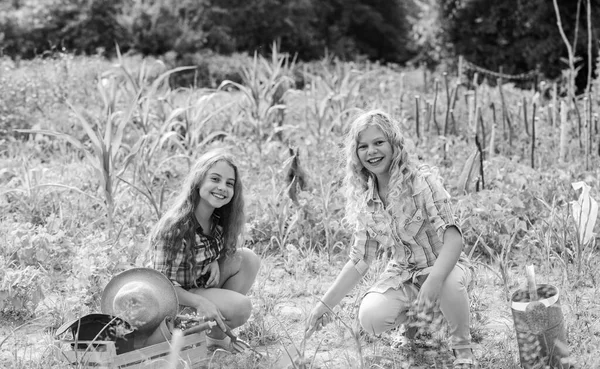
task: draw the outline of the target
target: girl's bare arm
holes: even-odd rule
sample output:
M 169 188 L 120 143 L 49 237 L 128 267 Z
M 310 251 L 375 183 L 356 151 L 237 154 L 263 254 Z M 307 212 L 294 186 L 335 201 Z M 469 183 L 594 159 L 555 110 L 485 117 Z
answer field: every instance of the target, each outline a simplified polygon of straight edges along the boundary
M 336 279 L 325 294 L 321 301 L 318 302 L 311 312 L 306 325 L 306 337 L 308 337 L 317 330 L 321 329 L 325 323 L 322 321 L 322 317 L 341 301 L 356 285 L 363 276 L 356 268 L 353 261 L 348 261 L 338 275 Z
M 442 286 L 444 282 L 458 261 L 462 248 L 462 237 L 458 229 L 453 226 L 446 229 L 444 233 L 444 244 L 437 259 L 434 264 L 431 272 L 423 284 L 417 297 L 416 303 L 421 308 L 438 300 Z
M 463 247 L 462 236 L 456 227 L 450 225 L 444 233 L 443 246 L 430 274 L 428 278 L 431 278 L 443 282 L 455 266 L 460 256 Z

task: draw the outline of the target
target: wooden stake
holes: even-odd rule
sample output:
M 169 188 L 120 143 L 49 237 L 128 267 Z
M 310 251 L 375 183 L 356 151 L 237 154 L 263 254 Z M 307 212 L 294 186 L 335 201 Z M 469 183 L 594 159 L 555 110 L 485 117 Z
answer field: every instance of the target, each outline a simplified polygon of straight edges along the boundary
M 438 135 L 440 135 L 440 128 L 438 124 L 436 115 L 437 109 L 437 102 L 439 87 L 439 81 L 437 78 L 435 81 L 435 87 L 433 106 L 433 110 L 432 115 L 433 113 L 433 121 L 435 125 L 437 132 Z
M 536 133 L 535 129 L 536 123 L 536 105 L 534 102 L 532 111 L 531 128 L 532 135 L 531 136 L 531 167 L 535 169 L 535 149 Z
M 568 129 L 567 124 L 567 107 L 565 102 L 561 100 L 560 105 L 560 128 L 559 151 L 559 162 L 564 163 L 566 158 L 567 133 Z
M 415 125 L 416 132 L 416 136 L 418 140 L 420 138 L 419 119 L 419 114 L 420 108 L 419 99 L 420 99 L 419 95 L 416 95 L 415 98 L 415 118 L 416 126 Z
M 527 115 L 527 101 L 526 97 L 523 97 L 523 109 L 524 125 L 527 136 L 531 135 L 530 134 L 529 131 Z

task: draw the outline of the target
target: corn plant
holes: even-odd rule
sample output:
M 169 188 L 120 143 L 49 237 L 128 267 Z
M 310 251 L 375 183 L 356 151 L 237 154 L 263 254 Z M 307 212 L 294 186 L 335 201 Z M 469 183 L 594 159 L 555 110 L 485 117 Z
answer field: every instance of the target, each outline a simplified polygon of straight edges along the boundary
M 137 157 L 139 158 L 139 163 L 134 174 L 134 179 L 130 181 L 118 175 L 118 179 L 124 182 L 143 196 L 148 201 L 155 213 L 157 220 L 161 218 L 164 197 L 165 181 L 161 185 L 160 192 L 156 195 L 151 185 L 157 177 L 156 172 L 167 160 L 160 163 L 156 167 L 151 166 L 151 160 L 154 154 L 159 148 L 163 147 L 165 141 L 167 141 L 172 135 L 161 136 L 149 134 L 141 137 L 124 160 L 124 170 L 129 163 Z M 155 168 L 152 170 L 148 169 L 151 167 Z M 172 156 L 167 159 L 175 158 Z M 185 158 L 189 160 L 185 155 Z
M 163 124 L 167 127 L 167 131 L 173 131 L 178 132 L 178 139 L 173 142 L 179 149 L 183 153 L 191 157 L 200 149 L 214 140 L 223 138 L 229 135 L 225 130 L 217 130 L 209 133 L 207 127 L 208 123 L 217 118 L 219 114 L 232 107 L 234 103 L 215 104 L 213 101 L 219 96 L 213 92 L 202 93 L 200 97 L 196 97 L 196 94 L 190 93 L 187 98 L 184 107 L 178 108 L 173 110 Z
M 273 45 L 271 61 L 255 53 L 252 64 L 243 68 L 241 73 L 243 82 L 239 83 L 228 80 L 223 81 L 218 89 L 225 90 L 232 88 L 241 92 L 243 97 L 240 103 L 243 117 L 240 121 L 247 125 L 251 132 L 260 154 L 262 151 L 262 144 L 266 139 L 271 139 L 277 131 L 272 125 L 277 113 L 286 109 L 283 99 L 284 94 L 292 87 L 294 81 L 288 75 L 295 62 L 286 55 L 278 53 L 277 48 Z
M 148 65 L 147 61 L 143 60 L 137 73 L 127 67 L 117 45 L 118 63 L 102 74 L 101 79 L 114 79 L 119 80 L 122 93 L 128 96 L 128 100 L 137 104 L 139 114 L 136 118 L 136 126 L 140 127 L 146 135 L 154 128 L 158 128 L 157 125 L 168 119 L 161 106 L 161 102 L 167 100 L 171 93 L 168 83 L 168 78 L 173 74 L 182 71 L 194 69 L 194 66 L 185 66 L 167 70 L 163 62 L 159 60 L 155 60 L 153 65 Z M 118 100 L 114 97 L 115 90 L 108 97 L 108 102 L 114 105 Z M 158 75 L 155 74 L 158 69 Z
M 88 162 L 92 165 L 100 180 L 107 215 L 108 227 L 112 234 L 114 227 L 115 196 L 117 192 L 117 178 L 124 172 L 131 157 L 124 161 L 119 161 L 121 151 L 130 152 L 129 146 L 122 140 L 126 129 L 133 121 L 133 116 L 137 111 L 141 111 L 142 117 L 142 122 L 148 121 L 149 107 L 164 84 L 165 80 L 173 73 L 190 68 L 184 67 L 178 68 L 162 73 L 150 84 L 146 67 L 141 68 L 138 78 L 134 78 L 121 61 L 118 67 L 118 71 L 110 70 L 104 73 L 96 84 L 103 103 L 103 112 L 102 116 L 95 118 L 84 113 L 70 103 L 67 104 L 76 117 L 78 122 L 91 141 L 92 151 L 87 150 L 85 141 L 75 135 L 51 130 L 19 130 L 24 133 L 38 133 L 52 136 L 66 140 L 76 148 L 84 151 Z M 119 104 L 123 99 L 121 95 L 125 95 L 125 109 L 119 110 Z M 142 124 L 143 131 L 149 130 L 149 124 Z M 170 119 L 182 112 L 176 111 Z M 120 61 L 122 56 L 118 53 Z
M 549 213 L 548 217 L 535 225 L 529 222 L 532 229 L 530 235 L 535 237 L 538 242 L 543 246 L 542 250 L 546 265 L 546 273 L 550 274 L 551 268 L 554 261 L 558 262 L 559 266 L 565 271 L 564 276 L 566 277 L 570 251 L 567 246 L 570 238 L 570 216 L 567 209 L 561 212 L 557 204 L 557 199 L 555 195 L 549 203 L 540 198 L 537 198 Z
M 328 258 L 328 261 L 331 262 L 331 256 L 336 247 L 342 249 L 344 244 L 340 241 L 336 241 L 340 232 L 343 231 L 343 228 L 338 220 L 335 219 L 337 214 L 343 209 L 343 204 L 337 203 L 334 201 L 333 196 L 336 193 L 335 182 L 328 181 L 324 185 L 322 178 L 320 178 L 320 184 L 322 204 L 323 225 L 325 233 L 325 240 Z
M 339 131 L 344 117 L 357 108 L 351 107 L 345 108 L 346 104 L 336 101 L 339 97 L 332 92 L 330 85 L 322 78 L 318 77 L 311 79 L 308 93 L 309 101 L 304 110 L 304 121 L 307 129 L 317 141 L 319 143 L 328 141 L 335 132 Z M 344 110 L 338 110 L 344 106 Z
M 291 201 L 285 197 L 286 201 L 279 205 L 270 203 L 269 210 L 275 214 L 277 221 L 275 231 L 276 234 L 272 235 L 270 239 L 270 243 L 272 247 L 276 247 L 275 249 L 285 254 L 286 246 L 295 227 L 300 218 L 300 213 L 297 209 L 294 213 L 289 205 Z
M 312 97 L 312 103 L 308 104 L 305 114 L 307 127 L 320 142 L 332 132 L 339 134 L 343 131 L 342 124 L 343 118 L 357 107 L 363 80 L 369 75 L 361 72 L 351 64 L 326 59 L 320 64 L 320 68 L 311 75 L 308 95 Z M 315 122 L 317 126 L 312 126 Z
M 102 200 L 75 187 L 64 184 L 56 183 L 48 183 L 44 181 L 47 168 L 30 168 L 30 164 L 27 160 L 22 160 L 21 167 L 16 171 L 10 171 L 14 178 L 13 182 L 19 185 L 15 188 L 4 186 L 0 187 L 0 196 L 10 196 L 16 203 L 15 210 L 22 214 L 25 218 L 29 218 L 33 224 L 41 223 L 47 210 L 43 207 L 48 204 L 45 200 L 46 192 L 42 191 L 45 188 L 51 188 L 55 190 L 67 190 L 76 192 L 82 194 L 97 203 L 101 203 Z M 8 168 L 4 172 L 9 173 Z
M 126 148 L 123 138 L 124 130 L 130 122 L 136 105 L 132 103 L 125 111 L 115 111 L 116 89 L 115 81 L 107 81 L 103 79 L 98 82 L 98 87 L 104 103 L 104 116 L 98 120 L 88 116 L 68 102 L 69 107 L 75 115 L 79 123 L 89 138 L 92 148 L 92 153 L 87 149 L 85 140 L 71 134 L 49 130 L 18 130 L 24 133 L 43 134 L 63 139 L 84 152 L 88 161 L 93 167 L 100 181 L 100 185 L 102 189 L 107 216 L 109 230 L 113 231 L 113 218 L 115 203 L 114 199 L 116 172 L 118 168 L 118 156 L 121 149 Z M 104 133 L 100 127 L 104 125 Z
M 166 182 L 162 181 L 158 194 L 153 188 L 153 183 L 159 179 L 159 171 L 167 164 L 173 160 L 182 159 L 186 161 L 189 169 L 195 152 L 220 135 L 227 135 L 221 131 L 211 133 L 203 138 L 204 129 L 207 122 L 225 107 L 221 107 L 211 110 L 207 108 L 211 95 L 205 95 L 193 104 L 188 104 L 182 107 L 174 107 L 170 102 L 168 106 L 173 107 L 164 121 L 157 127 L 140 137 L 123 161 L 123 167 L 118 178 L 142 195 L 149 202 L 158 220 L 161 216 L 164 198 L 164 194 Z M 170 155 L 164 158 L 157 158 L 157 154 L 165 149 L 175 148 L 182 153 Z M 131 179 L 125 179 L 123 175 L 128 166 L 136 161 L 134 172 Z M 201 114 L 205 111 L 210 111 L 204 118 Z

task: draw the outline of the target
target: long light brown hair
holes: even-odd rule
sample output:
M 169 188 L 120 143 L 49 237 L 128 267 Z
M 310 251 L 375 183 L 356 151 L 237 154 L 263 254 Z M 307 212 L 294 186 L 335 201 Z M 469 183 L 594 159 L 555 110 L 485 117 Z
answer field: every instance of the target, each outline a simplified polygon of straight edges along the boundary
M 167 263 L 172 262 L 180 248 L 184 238 L 188 240 L 185 252 L 186 257 L 190 255 L 194 240 L 195 223 L 193 218 L 195 210 L 200 200 L 199 189 L 205 179 L 208 172 L 215 164 L 221 161 L 227 162 L 234 170 L 235 175 L 234 192 L 232 199 L 228 204 L 214 210 L 214 214 L 218 216 L 223 230 L 224 245 L 228 253 L 233 253 L 237 246 L 239 237 L 243 235 L 245 219 L 243 187 L 238 168 L 233 156 L 223 149 L 218 149 L 207 152 L 198 159 L 183 183 L 180 192 L 169 209 L 161 218 L 155 227 L 150 238 L 150 248 L 163 247 L 168 255 Z

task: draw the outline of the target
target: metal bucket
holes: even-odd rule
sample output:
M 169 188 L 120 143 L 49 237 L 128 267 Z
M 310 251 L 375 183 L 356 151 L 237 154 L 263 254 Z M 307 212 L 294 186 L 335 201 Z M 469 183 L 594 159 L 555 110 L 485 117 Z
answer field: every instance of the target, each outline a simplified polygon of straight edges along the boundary
M 535 312 L 527 308 L 531 304 L 528 290 L 521 289 L 512 294 L 511 306 L 517 338 L 521 365 L 526 369 L 537 367 L 542 363 L 554 369 L 569 369 L 570 365 L 568 361 L 569 351 L 567 344 L 565 323 L 561 308 L 559 291 L 557 287 L 546 284 L 538 284 L 537 291 L 539 300 L 543 305 Z

